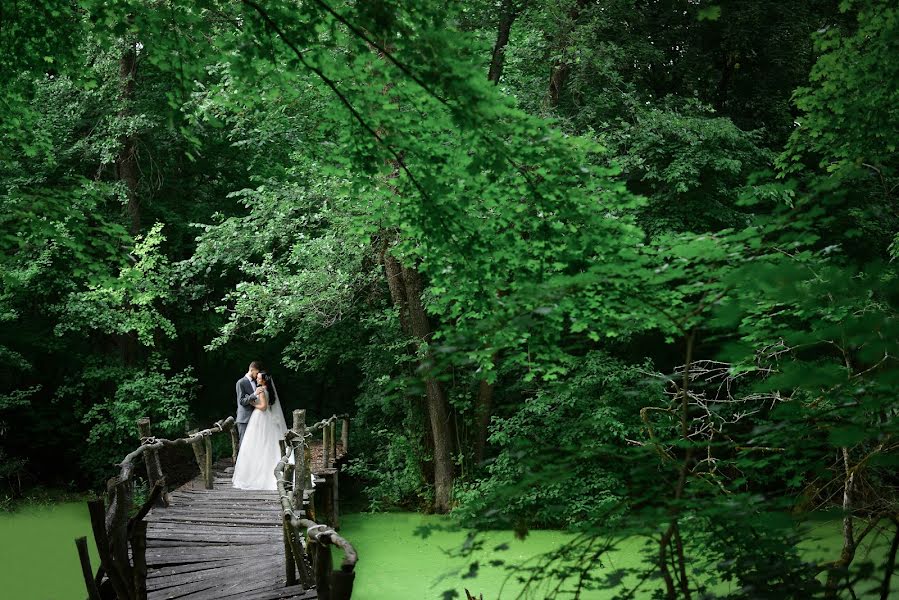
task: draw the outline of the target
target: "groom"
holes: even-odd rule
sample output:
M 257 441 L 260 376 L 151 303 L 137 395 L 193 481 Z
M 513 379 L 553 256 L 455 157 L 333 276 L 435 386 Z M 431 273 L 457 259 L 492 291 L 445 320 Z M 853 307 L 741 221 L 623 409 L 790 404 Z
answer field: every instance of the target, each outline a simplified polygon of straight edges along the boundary
M 239 444 L 240 444 L 257 401 L 257 397 L 255 392 L 256 386 L 256 378 L 261 368 L 258 361 L 254 361 L 249 364 L 248 372 L 236 382 L 237 410 L 236 421 L 239 437 Z

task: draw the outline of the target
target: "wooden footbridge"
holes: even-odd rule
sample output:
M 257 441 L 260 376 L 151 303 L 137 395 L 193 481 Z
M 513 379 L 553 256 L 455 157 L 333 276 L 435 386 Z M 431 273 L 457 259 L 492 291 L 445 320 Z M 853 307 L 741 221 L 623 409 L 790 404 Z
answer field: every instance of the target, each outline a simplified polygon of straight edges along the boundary
M 347 454 L 349 417 L 338 414 L 306 428 L 304 409 L 293 412 L 293 425 L 281 443 L 282 458 L 274 469 L 277 491 L 249 491 L 232 488 L 231 477 L 239 443 L 233 417 L 216 422 L 212 427 L 175 440 L 153 438 L 149 418 L 137 422 L 142 444 L 119 464 L 120 472 L 107 482 L 106 497 L 88 502 L 95 543 L 101 560 L 96 573 L 90 565 L 86 536 L 75 540 L 89 600 L 220 600 L 250 600 L 299 599 L 347 600 L 351 597 L 357 556 L 352 546 L 335 531 L 339 527 L 338 468 Z M 161 448 L 190 445 L 201 474 L 174 490 L 168 491 L 159 455 Z M 151 491 L 140 507 L 134 508 L 134 472 L 141 457 Z M 230 435 L 231 455 L 217 459 L 213 455 L 213 437 Z M 344 557 L 338 569 L 332 565 L 331 546 L 338 546 Z

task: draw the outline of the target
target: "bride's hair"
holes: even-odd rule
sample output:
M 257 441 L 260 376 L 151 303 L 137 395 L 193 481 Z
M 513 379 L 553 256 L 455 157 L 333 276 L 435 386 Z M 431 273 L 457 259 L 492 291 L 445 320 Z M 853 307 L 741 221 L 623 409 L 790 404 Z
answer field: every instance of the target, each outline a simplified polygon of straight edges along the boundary
M 268 391 L 269 400 L 269 404 L 273 404 L 277 402 L 277 396 L 272 384 L 272 377 L 265 371 L 260 371 L 260 375 L 262 376 L 263 383 Z

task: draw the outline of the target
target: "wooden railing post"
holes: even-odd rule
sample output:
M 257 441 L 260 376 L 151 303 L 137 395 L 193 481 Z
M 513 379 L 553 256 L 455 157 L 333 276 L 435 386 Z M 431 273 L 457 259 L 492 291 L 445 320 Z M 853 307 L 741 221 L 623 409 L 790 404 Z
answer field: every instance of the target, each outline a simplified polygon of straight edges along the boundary
M 154 449 L 148 449 L 143 452 L 144 460 L 148 478 L 149 486 L 151 490 L 159 481 L 163 484 L 163 489 L 156 502 L 156 506 L 164 507 L 169 506 L 164 476 L 162 471 L 160 459 L 158 451 Z M 152 437 L 151 426 L 151 420 L 147 417 L 143 417 L 137 421 L 139 435 L 142 441 Z
M 348 440 L 349 418 L 345 416 L 342 420 L 341 442 L 342 448 L 344 455 L 348 455 Z
M 336 421 L 330 423 L 329 426 L 330 456 L 333 461 L 337 461 L 336 438 Z
M 325 469 L 329 468 L 329 447 L 328 449 L 329 441 L 329 425 L 325 424 L 322 428 L 322 468 Z
M 307 490 L 311 490 L 313 486 L 311 474 L 312 472 L 312 458 L 311 445 L 305 445 L 303 456 L 304 468 L 306 476 L 303 482 L 303 489 Z
M 293 486 L 294 508 L 302 509 L 303 501 L 303 492 L 306 488 L 306 481 L 309 477 L 309 472 L 306 467 L 305 456 L 305 436 L 306 432 L 305 413 L 305 409 L 297 409 L 293 411 L 293 431 L 295 435 L 291 440 L 292 454 L 294 461 Z
M 133 597 L 133 570 L 129 557 L 129 546 L 128 523 L 132 502 L 132 480 L 122 480 L 118 477 L 113 477 L 107 485 L 107 490 L 110 497 L 110 506 L 106 516 L 109 550 L 112 557 L 114 568 L 117 569 L 129 590 L 129 598 Z
M 204 453 L 204 448 L 201 444 L 203 440 L 196 438 L 191 441 L 191 445 L 199 471 L 205 482 L 205 469 L 206 463 Z M 189 436 L 193 436 L 200 431 L 197 429 L 193 429 L 187 432 Z
M 210 490 L 214 488 L 213 457 L 211 435 L 204 435 L 204 455 L 205 463 L 204 476 L 205 488 Z

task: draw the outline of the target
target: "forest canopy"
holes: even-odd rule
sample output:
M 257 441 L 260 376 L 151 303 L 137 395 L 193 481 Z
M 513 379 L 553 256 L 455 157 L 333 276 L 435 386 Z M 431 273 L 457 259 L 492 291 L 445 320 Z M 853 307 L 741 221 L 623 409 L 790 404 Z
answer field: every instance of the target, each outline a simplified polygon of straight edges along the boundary
M 610 589 L 619 597 L 834 598 L 889 597 L 899 540 L 897 388 L 899 209 L 899 8 L 889 0 L 796 1 L 615 0 L 368 0 L 364 2 L 312 0 L 0 0 L 0 360 L 0 506 L 10 506 L 37 485 L 94 489 L 138 439 L 134 422 L 148 415 L 158 433 L 175 435 L 233 412 L 232 383 L 253 358 L 276 367 L 289 407 L 354 415 L 352 474 L 364 483 L 366 507 L 449 513 L 467 530 L 559 528 L 577 533 L 571 546 L 518 576 L 576 597 L 580 590 Z M 806 557 L 798 544 L 821 515 L 841 522 L 840 549 L 821 560 Z M 603 565 L 603 552 L 628 535 L 648 540 L 642 568 L 629 574 Z M 876 538 L 888 548 L 879 555 L 861 551 Z

